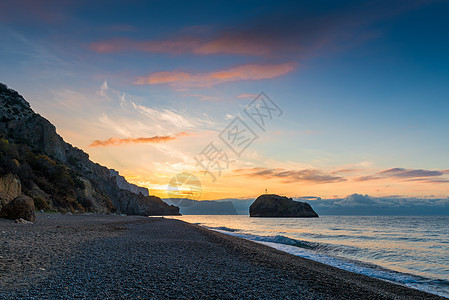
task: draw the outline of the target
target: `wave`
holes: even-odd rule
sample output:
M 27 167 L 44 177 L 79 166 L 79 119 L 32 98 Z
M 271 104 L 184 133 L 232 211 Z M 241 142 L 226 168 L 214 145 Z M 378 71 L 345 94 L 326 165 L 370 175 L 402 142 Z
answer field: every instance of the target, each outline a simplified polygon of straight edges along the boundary
M 245 233 L 234 233 L 241 231 L 238 229 L 234 229 L 226 227 L 210 227 L 204 226 L 208 228 L 227 234 L 233 233 L 231 235 L 259 242 L 269 242 L 287 245 L 293 246 L 306 249 L 315 249 L 326 247 L 325 245 L 317 243 L 310 242 L 302 240 L 294 239 L 281 235 L 267 236 L 257 235 Z
M 215 230 L 225 231 L 230 232 L 235 232 L 240 231 L 239 229 L 235 229 L 226 227 L 224 226 L 220 226 L 222 227 L 207 227 L 207 228 Z
M 257 236 L 255 235 L 248 238 L 254 241 L 269 242 L 287 245 L 293 246 L 306 249 L 315 249 L 319 247 L 319 244 L 317 243 L 294 239 L 282 235 L 268 236 Z
M 376 265 L 359 261 L 352 260 L 338 256 L 337 257 L 324 254 L 325 252 L 334 254 L 339 252 L 340 248 L 339 246 L 321 243 L 316 243 L 303 240 L 294 239 L 281 235 L 267 236 L 238 232 L 241 230 L 225 227 L 204 227 L 226 234 L 243 238 L 263 244 L 279 250 L 285 252 L 352 272 L 365 275 L 403 285 L 445 297 L 449 296 L 447 292 L 449 285 L 449 281 L 440 279 L 433 279 L 386 269 Z M 344 251 L 357 251 L 360 249 L 344 249 Z
M 448 298 L 447 288 L 449 287 L 449 281 L 440 279 L 433 279 L 424 277 L 395 271 L 383 268 L 379 266 L 357 261 L 342 258 L 338 258 L 291 246 L 268 242 L 259 242 L 276 249 L 298 256 L 329 265 L 355 273 L 361 274 L 380 279 L 414 288 Z

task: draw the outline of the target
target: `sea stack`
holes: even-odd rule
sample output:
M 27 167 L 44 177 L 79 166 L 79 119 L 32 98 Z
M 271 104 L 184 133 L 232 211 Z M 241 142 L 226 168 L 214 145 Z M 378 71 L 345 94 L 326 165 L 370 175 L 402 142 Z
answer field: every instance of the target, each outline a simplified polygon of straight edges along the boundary
M 252 204 L 249 209 L 250 217 L 299 217 L 303 218 L 314 217 L 318 217 L 318 215 L 312 208 L 309 203 L 295 201 L 291 198 L 274 194 L 265 194 L 258 197 Z

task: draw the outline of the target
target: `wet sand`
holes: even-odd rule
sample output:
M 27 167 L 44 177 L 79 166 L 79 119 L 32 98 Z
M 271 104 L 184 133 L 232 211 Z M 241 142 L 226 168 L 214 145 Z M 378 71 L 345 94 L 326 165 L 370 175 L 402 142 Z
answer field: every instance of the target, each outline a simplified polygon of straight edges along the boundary
M 294 256 L 254 242 L 208 230 L 193 224 L 167 218 L 149 218 L 136 216 L 39 214 L 34 224 L 17 224 L 12 221 L 0 219 L 0 298 L 80 298 L 93 299 L 97 298 L 214 299 L 238 298 L 255 299 L 441 299 L 441 297 L 369 277 L 349 272 L 299 257 Z

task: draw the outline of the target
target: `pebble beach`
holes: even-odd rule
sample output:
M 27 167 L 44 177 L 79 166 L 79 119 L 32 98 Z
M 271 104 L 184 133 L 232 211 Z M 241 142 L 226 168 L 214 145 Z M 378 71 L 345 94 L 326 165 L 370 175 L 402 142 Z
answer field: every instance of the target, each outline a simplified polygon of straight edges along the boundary
M 154 217 L 106 215 L 71 215 L 39 213 L 34 224 L 23 224 L 0 218 L 0 299 L 82 298 L 87 299 L 121 299 L 125 298 L 144 299 L 340 299 L 443 299 L 438 296 L 362 275 L 356 274 L 279 251 L 275 249 L 240 238 L 222 234 L 199 226 L 170 218 Z

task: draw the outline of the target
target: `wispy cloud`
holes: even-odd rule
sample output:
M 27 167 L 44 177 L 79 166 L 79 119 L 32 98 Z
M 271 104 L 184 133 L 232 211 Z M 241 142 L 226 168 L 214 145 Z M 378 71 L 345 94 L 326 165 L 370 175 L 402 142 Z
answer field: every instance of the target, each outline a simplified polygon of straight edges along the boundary
M 171 125 L 180 128 L 190 128 L 195 127 L 201 124 L 200 122 L 191 118 L 189 119 L 178 113 L 168 109 L 164 109 L 158 110 L 139 104 L 137 104 L 131 101 L 130 103 L 135 110 L 144 115 L 151 118 Z
M 40 1 L 26 0 L 16 0 L 12 1 L 2 1 L 2 8 L 0 11 L 0 19 L 3 19 L 9 22 L 41 22 L 51 24 L 57 23 L 59 24 L 66 20 L 69 14 L 70 10 L 78 2 L 74 1 L 56 1 L 44 0 Z
M 216 96 L 205 95 L 201 94 L 191 94 L 186 96 L 197 97 L 202 101 L 215 101 L 220 100 L 220 98 Z
M 137 51 L 157 53 L 164 53 L 179 54 L 189 52 L 193 52 L 199 45 L 199 40 L 191 37 L 182 37 L 180 38 L 176 38 L 172 40 L 160 40 L 140 41 L 136 41 L 126 38 L 119 38 L 103 41 L 96 42 L 91 44 L 90 47 L 93 51 L 100 53 L 110 53 L 126 51 Z
M 434 182 L 439 183 L 448 182 L 447 179 L 440 177 L 445 175 L 446 170 L 430 170 L 416 169 L 394 168 L 384 170 L 371 175 L 362 176 L 354 179 L 356 181 L 368 181 L 384 179 L 395 179 L 411 181 Z
M 333 175 L 329 172 L 321 170 L 313 169 L 291 170 L 284 169 L 280 168 L 275 169 L 261 168 L 251 168 L 247 169 L 239 169 L 234 171 L 239 175 L 247 177 L 253 177 L 267 179 L 279 179 L 285 183 L 305 182 L 312 183 L 332 183 L 345 181 L 348 180 L 338 175 Z
M 397 168 L 393 168 L 391 169 L 385 170 L 378 173 L 378 175 L 387 177 L 406 178 L 427 177 L 442 176 L 444 173 L 440 171 L 427 170 L 419 169 L 411 169 Z
M 107 81 L 104 81 L 100 88 L 100 95 L 102 96 L 106 96 L 106 93 L 109 88 L 108 85 Z
M 238 98 L 256 98 L 257 96 L 257 94 L 243 93 L 245 94 L 241 94 L 236 97 Z
M 223 70 L 211 72 L 193 74 L 179 71 L 168 71 L 151 73 L 145 76 L 139 76 L 133 84 L 142 85 L 169 84 L 173 86 L 184 87 L 211 87 L 215 85 L 227 82 L 247 80 L 256 80 L 273 78 L 281 76 L 293 71 L 295 67 L 295 63 L 288 62 L 290 63 L 276 64 L 266 64 L 262 65 L 254 64 L 243 65 Z
M 117 146 L 126 144 L 130 144 L 153 143 L 157 143 L 166 142 L 177 139 L 179 137 L 189 135 L 185 132 L 181 132 L 175 135 L 159 136 L 148 137 L 130 138 L 124 138 L 112 137 L 106 140 L 96 140 L 91 143 L 88 147 L 109 146 Z

